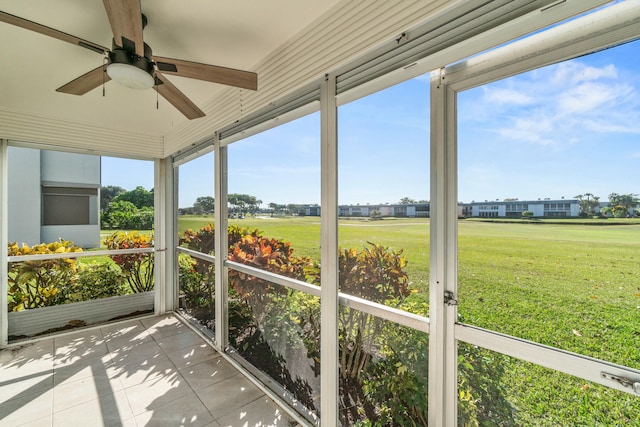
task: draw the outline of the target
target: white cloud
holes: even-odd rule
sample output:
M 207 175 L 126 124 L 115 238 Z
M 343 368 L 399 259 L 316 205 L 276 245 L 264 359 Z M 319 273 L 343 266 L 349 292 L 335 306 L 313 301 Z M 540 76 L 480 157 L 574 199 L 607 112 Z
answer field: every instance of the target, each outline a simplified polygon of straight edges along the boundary
M 616 108 L 615 101 L 623 99 L 633 92 L 633 88 L 623 84 L 612 85 L 591 82 L 580 84 L 569 88 L 558 95 L 557 102 L 558 112 L 564 115 L 578 113 L 601 112 L 601 108 L 607 106 L 611 108 Z
M 485 100 L 490 103 L 521 105 L 525 105 L 532 102 L 532 97 L 521 91 L 515 90 L 511 88 L 491 88 L 487 86 L 483 86 Z
M 553 143 L 553 140 L 546 136 L 552 131 L 554 125 L 550 118 L 542 116 L 513 117 L 512 126 L 500 128 L 496 130 L 498 134 L 507 139 L 514 141 L 537 143 L 545 145 Z
M 553 74 L 550 80 L 552 84 L 564 86 L 564 85 L 577 84 L 581 82 L 585 82 L 603 79 L 616 79 L 618 76 L 618 72 L 614 64 L 610 64 L 600 68 L 591 66 L 577 60 L 560 63 L 550 68 Z
M 612 64 L 599 67 L 588 65 L 581 59 L 554 65 L 498 82 L 483 86 L 481 96 L 476 96 L 473 110 L 481 113 L 467 120 L 480 122 L 487 128 L 508 140 L 547 145 L 555 144 L 575 143 L 578 136 L 581 140 L 585 131 L 603 133 L 609 132 L 635 134 L 640 132 L 640 104 L 635 87 L 629 82 L 620 80 L 618 69 Z

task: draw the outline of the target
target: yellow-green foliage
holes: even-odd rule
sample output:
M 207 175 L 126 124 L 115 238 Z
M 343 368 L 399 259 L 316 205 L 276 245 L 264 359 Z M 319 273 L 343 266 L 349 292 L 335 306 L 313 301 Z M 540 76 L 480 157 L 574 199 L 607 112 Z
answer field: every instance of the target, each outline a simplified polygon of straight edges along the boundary
M 121 269 L 126 276 L 129 287 L 132 292 L 144 292 L 152 290 L 154 286 L 154 258 L 153 253 L 140 253 L 136 254 L 112 255 L 111 258 Z M 140 232 L 117 232 L 105 239 L 105 244 L 109 250 L 113 250 L 143 248 L 152 248 L 154 245 L 153 235 L 138 233 Z
M 75 259 L 63 258 L 58 259 L 26 261 L 9 263 L 8 270 L 9 300 L 9 310 L 16 311 L 47 306 L 64 303 L 68 298 L 76 278 L 77 267 Z M 82 248 L 76 247 L 72 242 L 61 240 L 57 242 L 38 244 L 30 247 L 24 244 L 20 246 L 14 242 L 8 244 L 8 255 L 12 256 L 82 252 Z

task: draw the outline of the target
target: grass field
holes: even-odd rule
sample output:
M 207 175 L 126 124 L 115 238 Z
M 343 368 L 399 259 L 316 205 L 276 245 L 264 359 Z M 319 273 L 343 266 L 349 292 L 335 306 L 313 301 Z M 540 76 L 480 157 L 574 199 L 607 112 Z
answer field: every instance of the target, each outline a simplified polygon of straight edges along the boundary
M 463 322 L 630 367 L 640 370 L 640 222 L 623 220 L 606 220 L 606 224 L 586 225 L 579 222 L 553 221 L 543 223 L 460 221 L 458 263 L 459 313 Z M 506 359 L 507 373 L 504 379 L 510 401 L 518 409 L 518 425 L 621 425 L 640 418 L 640 399 L 518 360 Z M 389 219 L 373 221 L 351 219 L 339 221 L 339 244 L 343 247 L 362 247 L 368 241 L 403 250 L 409 262 L 406 270 L 415 289 L 426 298 L 428 294 L 429 252 L 429 219 Z M 291 218 L 247 218 L 229 223 L 261 229 L 265 235 L 290 241 L 298 254 L 320 259 L 320 223 L 317 217 Z M 210 217 L 180 217 L 178 229 L 199 228 L 213 221 Z

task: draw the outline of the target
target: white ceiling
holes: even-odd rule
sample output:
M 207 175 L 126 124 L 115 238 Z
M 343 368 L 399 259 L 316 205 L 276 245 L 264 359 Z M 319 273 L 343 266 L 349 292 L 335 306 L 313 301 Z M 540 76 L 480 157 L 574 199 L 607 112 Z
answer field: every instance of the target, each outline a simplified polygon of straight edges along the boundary
M 103 63 L 101 55 L 59 40 L 0 22 L 0 109 L 96 126 L 135 130 L 148 135 L 163 136 L 187 119 L 161 97 L 156 110 L 156 91 L 128 89 L 111 81 L 106 86 L 106 97 L 102 96 L 102 87 L 81 96 L 58 93 L 55 89 Z M 266 56 L 337 4 L 340 0 L 305 1 L 297 0 L 236 0 L 232 1 L 192 0 L 185 2 L 174 0 L 142 0 L 142 10 L 149 20 L 143 38 L 156 55 L 251 71 Z M 111 48 L 112 33 L 101 0 L 0 0 L 0 10 Z M 170 80 L 200 108 L 225 86 L 173 76 L 168 76 Z

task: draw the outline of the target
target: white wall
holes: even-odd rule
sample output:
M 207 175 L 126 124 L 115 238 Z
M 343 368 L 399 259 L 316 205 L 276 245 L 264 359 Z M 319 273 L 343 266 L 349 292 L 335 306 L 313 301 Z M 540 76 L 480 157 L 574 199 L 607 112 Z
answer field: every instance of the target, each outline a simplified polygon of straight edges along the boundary
M 40 173 L 40 151 L 35 149 L 8 147 L 8 242 L 26 243 L 31 246 L 40 242 L 41 208 Z
M 77 246 L 85 248 L 94 248 L 100 246 L 100 226 L 97 224 L 93 225 L 65 225 L 43 226 L 40 228 L 42 241 L 47 243 L 57 241 L 62 238 L 68 241 L 72 241 Z
M 67 185 L 81 187 L 99 187 L 101 177 L 99 156 L 41 150 L 13 146 L 8 149 L 9 176 L 8 185 L 9 210 L 8 215 L 9 229 L 8 236 L 9 242 L 25 243 L 31 245 L 56 241 L 61 238 L 72 241 L 79 247 L 98 247 L 100 243 L 99 208 L 99 197 L 90 195 L 90 225 L 62 226 L 42 226 L 42 183 L 57 183 L 63 186 Z
M 100 168 L 100 156 L 62 152 L 50 151 L 42 151 L 41 162 L 41 181 L 46 182 L 69 183 L 83 183 L 79 186 L 92 185 L 98 187 L 100 186 L 101 173 Z

